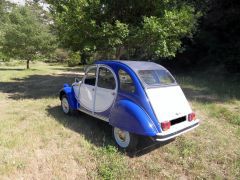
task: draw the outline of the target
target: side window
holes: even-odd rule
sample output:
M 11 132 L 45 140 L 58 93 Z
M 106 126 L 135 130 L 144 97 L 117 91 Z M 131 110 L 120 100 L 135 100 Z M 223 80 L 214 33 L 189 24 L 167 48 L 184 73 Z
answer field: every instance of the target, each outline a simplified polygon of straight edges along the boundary
M 91 69 L 86 73 L 86 74 L 84 82 L 84 84 L 95 86 L 96 78 L 96 69 L 98 68 L 95 67 Z
M 123 70 L 119 70 L 118 75 L 119 75 L 120 83 L 120 88 L 121 90 L 126 92 L 133 93 L 135 91 L 135 87 L 132 79 L 128 73 Z
M 100 67 L 99 69 L 98 80 L 98 87 L 109 89 L 113 89 L 112 90 L 116 88 L 116 84 L 114 76 L 110 70 L 104 67 Z

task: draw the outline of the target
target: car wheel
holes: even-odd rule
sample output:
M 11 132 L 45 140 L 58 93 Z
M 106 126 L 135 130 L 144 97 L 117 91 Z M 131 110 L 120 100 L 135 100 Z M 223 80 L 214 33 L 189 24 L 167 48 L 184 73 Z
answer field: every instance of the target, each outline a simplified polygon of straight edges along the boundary
M 72 110 L 68 102 L 67 97 L 66 95 L 63 95 L 61 99 L 61 103 L 62 109 L 64 113 L 70 115 L 72 112 Z
M 138 142 L 138 136 L 129 132 L 116 127 L 113 127 L 113 134 L 115 141 L 119 148 L 120 147 L 122 149 L 127 151 L 131 151 L 135 149 Z

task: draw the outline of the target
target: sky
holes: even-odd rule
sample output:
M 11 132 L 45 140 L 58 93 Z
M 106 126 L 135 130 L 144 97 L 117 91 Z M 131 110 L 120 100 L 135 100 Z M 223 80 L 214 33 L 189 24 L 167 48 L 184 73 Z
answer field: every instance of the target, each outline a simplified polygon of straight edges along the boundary
M 9 1 L 17 4 L 24 5 L 25 4 L 25 0 L 7 0 Z
M 21 5 L 24 5 L 25 4 L 25 0 L 6 0 L 11 2 L 14 3 Z M 41 3 L 41 4 L 43 7 L 43 9 L 47 10 L 48 9 L 48 5 L 45 3 Z

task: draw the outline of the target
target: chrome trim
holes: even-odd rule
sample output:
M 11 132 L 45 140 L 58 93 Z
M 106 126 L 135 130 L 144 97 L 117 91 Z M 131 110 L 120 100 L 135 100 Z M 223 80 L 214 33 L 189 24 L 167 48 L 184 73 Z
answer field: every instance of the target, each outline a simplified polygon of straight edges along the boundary
M 157 134 L 155 138 L 156 141 L 165 141 L 173 138 L 185 133 L 194 129 L 199 126 L 199 122 L 198 122 L 194 124 L 178 131 L 174 132 L 169 134 L 163 135 L 160 133 Z

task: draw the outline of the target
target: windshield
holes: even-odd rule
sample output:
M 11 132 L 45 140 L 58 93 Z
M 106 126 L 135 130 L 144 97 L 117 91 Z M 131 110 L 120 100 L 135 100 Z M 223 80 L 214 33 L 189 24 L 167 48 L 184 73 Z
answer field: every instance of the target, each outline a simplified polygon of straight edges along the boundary
M 152 86 L 156 86 L 175 85 L 176 83 L 175 79 L 172 76 L 167 70 L 161 69 L 159 70 L 139 70 L 138 73 L 142 81 L 148 85 Z

